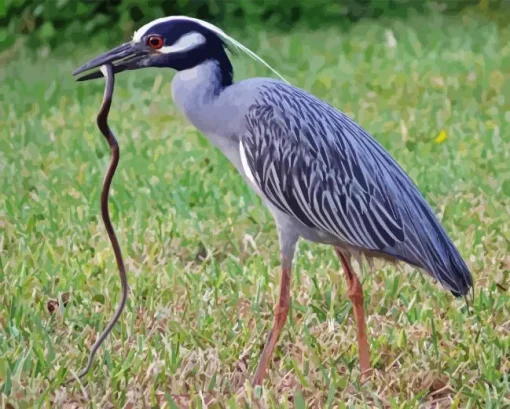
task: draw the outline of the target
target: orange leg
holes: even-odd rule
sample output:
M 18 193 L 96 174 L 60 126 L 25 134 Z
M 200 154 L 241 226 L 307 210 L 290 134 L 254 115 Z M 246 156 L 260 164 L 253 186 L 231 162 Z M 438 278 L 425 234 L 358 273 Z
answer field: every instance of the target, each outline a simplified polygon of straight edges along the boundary
M 350 264 L 349 258 L 344 255 L 339 249 L 335 248 L 335 250 L 341 262 L 346 278 L 348 286 L 348 295 L 353 305 L 354 315 L 356 325 L 358 346 L 359 350 L 359 359 L 361 371 L 361 376 L 362 380 L 371 376 L 372 370 L 370 364 L 370 359 L 369 346 L 366 333 L 366 326 L 364 308 L 364 298 L 361 284 Z
M 290 305 L 290 289 L 291 267 L 292 260 L 284 259 L 282 265 L 279 300 L 275 310 L 275 313 L 273 327 L 270 332 L 260 359 L 253 381 L 253 386 L 262 385 L 268 367 L 276 344 L 278 340 L 281 331 L 286 321 Z

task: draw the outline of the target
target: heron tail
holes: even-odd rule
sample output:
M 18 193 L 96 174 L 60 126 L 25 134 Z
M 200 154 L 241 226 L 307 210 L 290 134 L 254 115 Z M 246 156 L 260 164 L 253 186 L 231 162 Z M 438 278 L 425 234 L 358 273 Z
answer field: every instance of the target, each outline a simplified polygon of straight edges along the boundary
M 473 286 L 473 281 L 472 276 L 470 271 L 461 257 L 456 248 L 454 248 L 452 253 L 451 274 L 454 278 L 455 284 L 458 286 L 454 289 L 450 289 L 451 293 L 458 298 L 467 295 Z
M 431 211 L 426 213 L 426 218 L 428 222 L 430 231 L 429 232 L 427 243 L 423 243 L 429 249 L 428 253 L 426 269 L 446 288 L 456 297 L 466 296 L 473 286 L 473 279 L 470 271 L 458 250 L 434 214 Z

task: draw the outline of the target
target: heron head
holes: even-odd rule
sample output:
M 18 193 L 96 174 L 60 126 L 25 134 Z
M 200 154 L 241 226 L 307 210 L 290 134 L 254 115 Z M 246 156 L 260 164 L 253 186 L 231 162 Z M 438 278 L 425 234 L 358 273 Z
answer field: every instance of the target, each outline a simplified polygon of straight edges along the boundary
M 135 32 L 132 40 L 113 49 L 93 59 L 73 72 L 75 76 L 90 70 L 94 70 L 78 78 L 78 82 L 102 77 L 99 67 L 104 64 L 112 64 L 114 73 L 148 67 L 168 67 L 180 71 L 194 67 L 209 59 L 227 59 L 225 51 L 226 44 L 221 37 L 222 31 L 213 25 L 201 20 L 180 16 L 157 19 L 145 25 Z

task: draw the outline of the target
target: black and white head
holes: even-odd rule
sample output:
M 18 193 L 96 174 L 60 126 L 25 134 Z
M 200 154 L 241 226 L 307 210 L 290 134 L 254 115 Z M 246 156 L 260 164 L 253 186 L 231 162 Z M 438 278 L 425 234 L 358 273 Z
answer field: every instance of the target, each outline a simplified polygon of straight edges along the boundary
M 230 45 L 234 46 L 265 65 L 278 75 L 272 68 L 253 52 L 229 36 L 216 26 L 202 20 L 181 16 L 174 16 L 155 20 L 145 25 L 135 32 L 132 41 L 121 45 L 95 58 L 73 72 L 74 76 L 90 70 L 95 70 L 90 73 L 78 78 L 78 82 L 103 77 L 98 69 L 101 65 L 109 63 L 113 65 L 114 73 L 148 67 L 166 67 L 181 71 L 195 67 L 209 60 L 215 60 L 219 65 L 223 86 L 229 86 L 233 80 L 233 73 L 232 66 L 226 52 Z

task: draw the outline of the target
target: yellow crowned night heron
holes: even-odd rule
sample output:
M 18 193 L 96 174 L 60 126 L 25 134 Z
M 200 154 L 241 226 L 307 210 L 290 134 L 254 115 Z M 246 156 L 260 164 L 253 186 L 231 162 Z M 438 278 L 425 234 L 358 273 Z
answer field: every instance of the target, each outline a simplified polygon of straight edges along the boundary
M 279 300 L 276 307 L 273 327 L 266 342 L 253 382 L 257 385 L 262 383 L 274 349 L 289 312 L 291 267 L 297 241 L 301 238 L 334 246 L 347 279 L 349 297 L 352 302 L 357 331 L 361 372 L 366 376 L 371 372 L 361 284 L 349 263 L 352 256 L 379 257 L 395 261 L 403 261 L 426 271 L 456 296 L 466 295 L 472 286 L 472 276 L 458 251 L 413 182 L 378 142 L 346 115 L 306 92 L 280 80 L 264 78 L 254 78 L 234 83 L 232 66 L 226 51 L 232 44 L 268 66 L 263 60 L 212 24 L 196 19 L 181 16 L 158 19 L 137 30 L 132 40 L 94 59 L 75 71 L 75 75 L 96 69 L 77 80 L 85 80 L 102 77 L 97 68 L 104 64 L 113 64 L 114 73 L 148 67 L 172 68 L 178 71 L 172 82 L 173 99 L 187 118 L 221 150 L 270 209 L 278 229 L 282 263 Z

